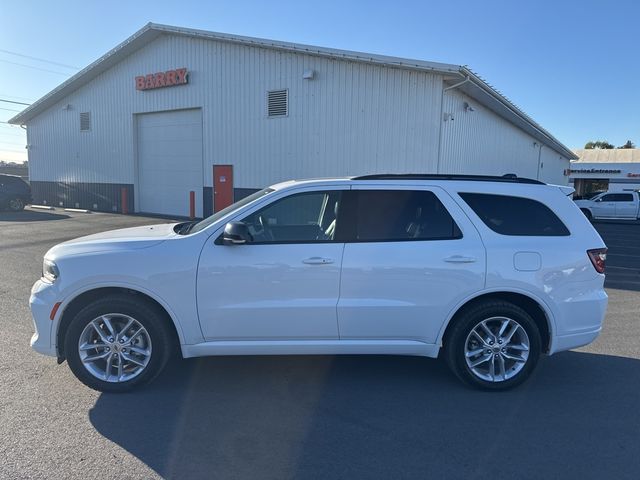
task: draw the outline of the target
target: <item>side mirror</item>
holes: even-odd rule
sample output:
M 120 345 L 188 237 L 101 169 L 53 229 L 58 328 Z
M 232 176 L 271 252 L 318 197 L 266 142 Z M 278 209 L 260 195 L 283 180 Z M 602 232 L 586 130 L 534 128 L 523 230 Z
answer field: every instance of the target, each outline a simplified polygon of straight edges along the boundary
M 222 238 L 222 245 L 239 245 L 251 242 L 253 240 L 248 228 L 246 224 L 242 222 L 230 222 L 226 224 Z

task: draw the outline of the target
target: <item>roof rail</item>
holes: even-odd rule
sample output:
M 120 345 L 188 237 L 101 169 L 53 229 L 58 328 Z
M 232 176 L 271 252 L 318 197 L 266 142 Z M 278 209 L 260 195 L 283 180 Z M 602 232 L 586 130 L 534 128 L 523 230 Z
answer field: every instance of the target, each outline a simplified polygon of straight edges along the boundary
M 518 177 L 514 174 L 506 174 L 502 176 L 476 175 L 454 174 L 373 174 L 353 177 L 352 180 L 451 180 L 474 181 L 500 182 L 511 183 L 534 184 L 545 185 L 545 183 L 537 180 L 522 177 Z

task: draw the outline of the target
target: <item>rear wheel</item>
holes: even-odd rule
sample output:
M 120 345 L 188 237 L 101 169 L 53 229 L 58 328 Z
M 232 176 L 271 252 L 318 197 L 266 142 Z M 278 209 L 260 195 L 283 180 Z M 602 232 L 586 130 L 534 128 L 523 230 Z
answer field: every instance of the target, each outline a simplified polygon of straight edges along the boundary
M 464 312 L 454 323 L 444 346 L 446 360 L 450 368 L 462 381 L 468 385 L 487 390 L 504 390 L 515 387 L 527 379 L 536 366 L 541 350 L 541 339 L 539 330 L 535 322 L 529 314 L 521 308 L 511 303 L 500 301 L 491 301 L 479 304 Z
M 589 221 L 592 221 L 592 216 L 591 212 L 587 209 L 581 209 L 582 212 Z
M 8 205 L 10 210 L 18 212 L 23 210 L 25 206 L 24 201 L 20 198 L 9 199 Z
M 165 366 L 172 350 L 173 344 L 171 335 L 162 312 L 148 304 L 126 296 L 111 296 L 92 302 L 81 310 L 71 322 L 65 336 L 65 352 L 69 366 L 78 379 L 91 388 L 105 392 L 123 392 L 153 380 Z

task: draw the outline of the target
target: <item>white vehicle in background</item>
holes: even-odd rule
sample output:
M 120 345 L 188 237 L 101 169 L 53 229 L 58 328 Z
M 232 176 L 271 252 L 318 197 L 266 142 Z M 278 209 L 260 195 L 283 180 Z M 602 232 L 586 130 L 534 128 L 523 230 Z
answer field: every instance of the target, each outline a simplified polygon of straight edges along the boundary
M 620 219 L 633 220 L 640 219 L 640 193 L 637 191 L 623 191 L 621 192 L 604 192 L 596 195 L 589 199 L 574 200 L 576 204 L 589 220 L 596 219 Z
M 176 348 L 185 358 L 211 355 L 384 354 L 444 357 L 452 371 L 468 385 L 491 390 L 503 390 L 520 384 L 532 373 L 541 354 L 551 354 L 589 344 L 600 334 L 608 300 L 603 287 L 606 252 L 604 241 L 567 196 L 573 189 L 522 178 L 428 175 L 372 175 L 359 177 L 285 182 L 260 191 L 202 221 L 131 228 L 87 236 L 55 246 L 45 254 L 42 277 L 32 288 L 30 301 L 36 332 L 30 341 L 35 351 L 64 360 L 83 383 L 99 391 L 122 392 L 155 379 Z

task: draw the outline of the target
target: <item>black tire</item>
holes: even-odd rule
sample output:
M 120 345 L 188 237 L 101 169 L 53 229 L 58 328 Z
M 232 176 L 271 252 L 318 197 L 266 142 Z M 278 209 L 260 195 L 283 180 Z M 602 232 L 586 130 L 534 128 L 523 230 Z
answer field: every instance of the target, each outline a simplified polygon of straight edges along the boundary
M 530 376 L 537 364 L 541 351 L 541 338 L 539 329 L 532 317 L 523 309 L 511 303 L 504 301 L 487 301 L 478 304 L 464 311 L 454 320 L 445 338 L 444 351 L 444 357 L 450 369 L 466 385 L 485 390 L 496 391 L 507 390 L 521 384 Z M 467 364 L 465 353 L 465 345 L 473 329 L 483 321 L 494 317 L 505 317 L 518 323 L 527 334 L 529 342 L 529 356 L 520 371 L 510 378 L 493 381 L 484 380 L 475 374 Z
M 592 221 L 592 216 L 591 212 L 587 209 L 581 209 L 582 212 L 589 221 Z
M 117 393 L 129 391 L 137 387 L 150 382 L 160 374 L 175 349 L 175 344 L 173 336 L 167 322 L 170 321 L 165 312 L 134 295 L 111 295 L 88 304 L 77 313 L 69 325 L 64 338 L 64 350 L 70 368 L 76 377 L 87 386 L 97 391 Z M 126 381 L 110 382 L 97 378 L 85 367 L 80 357 L 79 348 L 80 337 L 86 326 L 95 318 L 109 314 L 122 314 L 133 318 L 146 329 L 151 342 L 151 353 L 147 364 L 137 376 Z
M 25 206 L 25 205 L 24 201 L 20 198 L 13 198 L 8 201 L 8 206 L 9 210 L 16 212 L 18 212 L 24 210 Z

